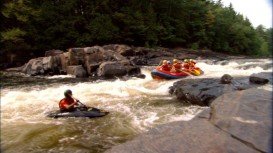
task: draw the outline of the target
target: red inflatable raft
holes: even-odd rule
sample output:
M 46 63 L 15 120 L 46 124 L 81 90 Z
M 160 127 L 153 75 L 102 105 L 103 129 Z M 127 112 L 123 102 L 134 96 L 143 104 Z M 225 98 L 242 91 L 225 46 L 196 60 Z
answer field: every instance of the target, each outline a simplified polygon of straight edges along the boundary
M 198 76 L 204 73 L 203 72 L 200 68 L 197 67 L 193 69 L 185 69 L 182 71 L 178 73 L 176 72 L 172 72 L 163 70 L 161 67 L 158 67 L 152 71 L 151 74 L 154 79 L 177 79 L 186 77 L 190 75 Z

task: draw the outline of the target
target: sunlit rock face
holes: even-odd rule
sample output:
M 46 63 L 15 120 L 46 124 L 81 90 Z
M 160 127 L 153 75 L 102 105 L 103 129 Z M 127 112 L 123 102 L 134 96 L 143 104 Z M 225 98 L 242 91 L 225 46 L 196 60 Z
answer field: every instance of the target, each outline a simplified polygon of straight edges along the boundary
M 101 77 L 110 78 L 128 75 L 136 75 L 140 74 L 140 67 L 136 66 L 134 62 L 126 57 L 132 55 L 127 52 L 134 52 L 132 48 L 128 46 L 124 45 L 108 45 L 108 47 L 95 46 L 91 47 L 79 48 L 72 48 L 68 49 L 68 52 L 64 52 L 57 50 L 51 50 L 46 52 L 46 57 L 41 57 L 32 59 L 22 67 L 15 69 L 10 69 L 8 70 L 22 72 L 33 76 L 38 75 L 45 75 L 68 74 L 73 75 L 80 78 L 90 76 L 97 76 Z M 111 64 L 106 64 L 110 62 Z
M 181 121 L 168 124 L 157 127 L 124 144 L 114 147 L 106 152 L 117 153 L 124 153 L 129 151 L 133 153 L 142 152 L 156 152 L 160 153 L 171 152 L 181 152 L 179 153 L 196 152 L 204 153 L 211 152 L 246 152 L 250 153 L 263 152 L 270 152 L 272 140 L 272 119 L 271 121 L 272 113 L 272 95 L 270 91 L 253 88 L 251 89 L 224 94 L 213 101 L 210 108 L 208 108 L 198 115 L 193 119 L 189 121 Z

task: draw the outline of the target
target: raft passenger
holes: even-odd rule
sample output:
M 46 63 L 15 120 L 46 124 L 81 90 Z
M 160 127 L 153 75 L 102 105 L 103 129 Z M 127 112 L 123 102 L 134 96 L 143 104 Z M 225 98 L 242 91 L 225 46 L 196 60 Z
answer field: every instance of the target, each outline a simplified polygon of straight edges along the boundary
M 163 60 L 162 65 L 159 67 L 163 68 L 161 69 L 165 71 L 170 71 L 171 69 L 171 65 L 167 60 Z
M 181 62 L 176 59 L 173 59 L 173 62 L 172 69 L 174 72 L 178 72 L 177 73 L 182 71 L 182 67 Z

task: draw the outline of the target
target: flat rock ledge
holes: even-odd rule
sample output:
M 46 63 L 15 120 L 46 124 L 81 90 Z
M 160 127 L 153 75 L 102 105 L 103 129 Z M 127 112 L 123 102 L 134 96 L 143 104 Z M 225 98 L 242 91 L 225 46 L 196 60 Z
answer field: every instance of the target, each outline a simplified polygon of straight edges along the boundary
M 134 139 L 123 144 L 114 147 L 106 151 L 109 153 L 187 153 L 191 152 L 194 153 L 238 153 L 236 152 L 247 153 L 272 152 L 272 96 L 271 92 L 263 89 L 252 88 L 245 90 L 226 93 L 217 98 L 211 103 L 210 107 L 206 109 L 190 121 L 180 121 L 167 124 L 156 127 L 147 132 L 142 134 Z

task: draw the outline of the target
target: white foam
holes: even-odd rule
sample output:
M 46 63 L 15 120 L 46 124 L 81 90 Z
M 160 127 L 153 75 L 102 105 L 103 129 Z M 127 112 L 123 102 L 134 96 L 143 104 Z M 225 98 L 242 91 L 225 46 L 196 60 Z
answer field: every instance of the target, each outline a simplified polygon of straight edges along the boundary
M 96 107 L 105 109 L 111 112 L 115 112 L 120 113 L 131 119 L 131 123 L 134 128 L 144 130 L 148 127 L 152 127 L 156 124 L 160 124 L 175 121 L 192 119 L 202 108 L 196 106 L 184 107 L 179 107 L 172 105 L 161 106 L 159 107 L 150 105 L 151 102 L 158 100 L 166 100 L 166 103 L 173 98 L 168 93 L 169 87 L 177 80 L 161 81 L 153 80 L 150 74 L 150 68 L 142 68 L 142 73 L 146 75 L 145 79 L 134 78 L 124 81 L 118 79 L 114 81 L 105 81 L 89 82 L 67 85 L 58 84 L 42 90 L 34 89 L 21 89 L 19 88 L 15 90 L 3 89 L 1 97 L 1 121 L 5 123 L 18 122 L 23 122 L 34 123 L 41 122 L 47 124 L 51 123 L 45 116 L 46 112 L 58 109 L 58 101 L 63 98 L 63 92 L 67 89 L 72 89 L 75 97 L 76 97 L 86 104 Z M 192 76 L 191 78 L 210 78 L 220 77 L 224 74 L 229 74 L 233 76 L 247 76 L 253 73 L 266 72 L 272 72 L 272 68 L 265 70 L 261 67 L 259 65 L 273 62 L 270 60 L 255 60 L 252 62 L 246 62 L 242 64 L 238 64 L 238 62 L 231 62 L 226 65 L 212 65 L 201 61 L 196 65 L 199 67 L 205 72 L 203 76 L 196 77 Z M 244 65 L 254 64 L 254 66 L 248 69 L 243 69 L 239 67 Z M 260 87 L 272 91 L 272 85 Z M 62 121 L 54 121 L 53 124 L 62 124 Z M 50 77 L 47 79 L 51 79 L 55 77 Z M 60 78 L 64 76 L 56 76 Z M 176 112 L 183 112 L 182 114 Z

